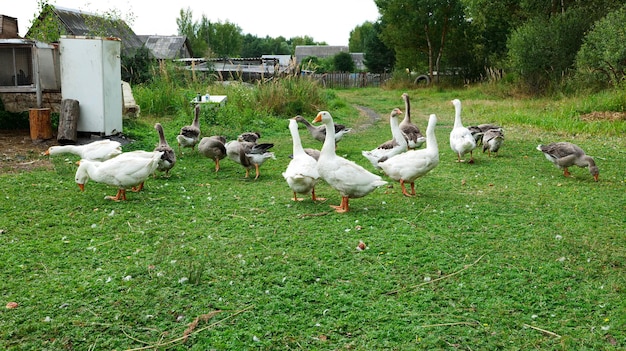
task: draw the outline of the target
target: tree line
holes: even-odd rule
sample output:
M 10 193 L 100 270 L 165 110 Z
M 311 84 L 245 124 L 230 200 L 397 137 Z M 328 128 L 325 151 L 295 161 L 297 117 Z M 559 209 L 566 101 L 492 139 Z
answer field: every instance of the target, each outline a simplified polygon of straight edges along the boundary
M 406 71 L 429 75 L 434 82 L 438 76 L 454 76 L 464 82 L 505 79 L 521 83 L 529 92 L 540 93 L 561 88 L 569 84 L 602 87 L 619 85 L 624 81 L 626 66 L 626 0 L 415 0 L 374 0 L 379 10 L 380 17 L 375 23 L 365 22 L 351 30 L 348 46 L 351 52 L 364 52 L 367 70 L 373 72 Z M 309 37 L 284 38 L 258 37 L 242 33 L 240 27 L 232 23 L 212 23 L 204 15 L 199 22 L 193 22 L 191 9 L 181 10 L 177 22 L 180 35 L 186 35 L 190 40 L 194 54 L 204 56 L 257 57 L 263 54 L 294 54 L 296 45 L 326 45 Z
M 443 76 L 452 77 L 463 83 L 496 80 L 517 83 L 527 91 L 538 94 L 566 89 L 592 88 L 599 89 L 623 85 L 626 77 L 626 0 L 373 0 L 378 8 L 380 16 L 376 22 L 365 22 L 351 30 L 348 44 L 350 52 L 363 52 L 365 58 L 364 63 L 370 73 L 397 72 L 429 76 L 432 82 Z M 194 21 L 191 8 L 181 9 L 177 20 L 178 34 L 187 36 L 195 57 L 259 57 L 264 54 L 277 55 L 293 55 L 297 45 L 327 45 L 308 36 L 288 38 L 260 38 L 250 34 L 244 34 L 238 25 L 228 22 L 212 22 L 203 14 L 199 21 Z M 151 59 L 148 52 L 140 50 L 134 57 L 123 57 L 123 63 L 128 79 L 139 82 L 150 78 L 146 67 Z M 354 71 L 354 65 L 346 52 L 324 60 L 312 56 L 304 61 L 318 72 L 335 70 Z M 52 22 L 40 24 L 33 34 L 38 39 L 51 42 L 61 34 L 58 26 Z M 46 0 L 39 0 L 40 14 L 50 10 Z M 105 19 L 119 19 L 119 10 L 103 14 Z

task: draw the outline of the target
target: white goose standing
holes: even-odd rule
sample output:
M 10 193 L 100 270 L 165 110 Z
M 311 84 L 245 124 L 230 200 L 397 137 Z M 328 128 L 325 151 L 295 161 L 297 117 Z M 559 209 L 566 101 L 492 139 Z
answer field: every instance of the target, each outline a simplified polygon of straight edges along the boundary
M 313 122 L 316 123 L 323 122 L 326 126 L 326 135 L 317 165 L 318 172 L 323 180 L 340 193 L 342 200 L 340 206 L 332 206 L 337 212 L 342 213 L 349 211 L 349 199 L 363 197 L 370 193 L 380 186 L 387 184 L 381 177 L 368 171 L 364 168 L 354 162 L 336 155 L 335 138 L 333 124 L 333 119 L 330 113 L 326 111 L 321 111 L 317 115 Z
M 316 197 L 315 190 L 315 186 L 320 177 L 317 167 L 317 162 L 313 157 L 306 153 L 302 146 L 300 136 L 298 130 L 298 123 L 295 118 L 290 118 L 288 126 L 292 137 L 293 151 L 292 159 L 289 163 L 286 169 L 282 174 L 294 194 L 293 201 L 302 201 L 304 198 L 298 198 L 296 194 L 309 194 L 310 192 L 313 201 L 322 200 L 326 199 Z
M 461 101 L 458 99 L 453 99 L 452 103 L 455 109 L 455 117 L 454 126 L 450 134 L 450 146 L 457 156 L 457 162 L 464 162 L 462 156 L 470 152 L 470 159 L 467 163 L 473 163 L 473 151 L 476 147 L 476 141 L 469 129 L 463 126 L 461 118 Z
M 439 155 L 438 146 L 435 134 L 435 127 L 437 119 L 435 114 L 430 114 L 429 121 L 426 132 L 426 149 L 411 150 L 379 163 L 386 175 L 395 180 L 400 182 L 403 195 L 410 197 L 415 195 L 414 183 L 416 179 L 422 177 L 436 167 L 439 163 Z M 411 187 L 411 193 L 408 193 L 405 187 L 405 183 L 410 183 Z

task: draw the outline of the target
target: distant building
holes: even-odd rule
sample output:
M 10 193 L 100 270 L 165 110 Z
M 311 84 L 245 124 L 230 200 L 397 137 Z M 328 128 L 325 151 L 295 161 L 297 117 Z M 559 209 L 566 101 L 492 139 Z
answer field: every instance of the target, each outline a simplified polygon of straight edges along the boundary
M 364 64 L 364 53 L 349 53 L 349 46 L 331 46 L 309 45 L 300 45 L 296 47 L 295 52 L 296 64 L 301 65 L 306 58 L 311 56 L 321 58 L 325 58 L 334 56 L 339 53 L 345 52 L 350 54 L 357 70 L 365 70 L 366 68 Z M 307 65 L 305 61 L 303 65 Z
M 171 60 L 176 59 L 191 58 L 193 57 L 193 53 L 191 49 L 190 44 L 186 36 L 170 36 L 148 35 L 140 35 L 139 37 L 150 52 L 153 58 L 160 60 Z
M 18 34 L 18 22 L 16 18 L 15 18 L 0 14 L 0 39 L 10 39 L 21 38 Z
M 27 110 L 32 107 L 50 107 L 54 109 L 58 104 L 49 102 L 60 100 L 60 76 L 58 51 L 56 46 L 41 42 L 22 38 L 18 34 L 18 23 L 16 18 L 0 15 L 0 66 L 0 97 L 6 111 L 17 112 Z
M 349 52 L 349 46 L 334 46 L 306 45 L 297 45 L 295 51 L 296 63 L 301 64 L 303 60 L 307 57 L 312 56 L 320 58 L 325 58 L 334 56 L 341 52 Z

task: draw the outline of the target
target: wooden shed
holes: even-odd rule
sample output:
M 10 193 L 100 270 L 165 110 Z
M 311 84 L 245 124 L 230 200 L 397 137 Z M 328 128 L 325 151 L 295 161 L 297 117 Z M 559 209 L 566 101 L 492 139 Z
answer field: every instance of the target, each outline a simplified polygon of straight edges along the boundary
M 149 35 L 140 35 L 139 37 L 143 42 L 145 47 L 149 50 L 152 57 L 158 60 L 171 60 L 176 59 L 191 58 L 193 57 L 193 53 L 191 49 L 190 44 L 186 36 L 171 36 Z
M 74 36 L 115 37 L 121 39 L 121 53 L 125 56 L 132 56 L 137 49 L 143 46 L 143 42 L 125 22 L 120 19 L 108 18 L 84 11 L 47 4 L 43 9 L 26 34 L 26 38 L 38 38 L 41 31 L 45 31 L 52 25 L 49 23 L 56 23 L 59 30 L 59 35 Z

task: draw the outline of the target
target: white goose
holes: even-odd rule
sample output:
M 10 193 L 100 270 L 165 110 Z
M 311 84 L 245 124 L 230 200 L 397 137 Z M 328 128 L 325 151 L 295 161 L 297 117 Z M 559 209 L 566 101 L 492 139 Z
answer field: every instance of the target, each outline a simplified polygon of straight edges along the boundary
M 407 141 L 409 149 L 415 149 L 420 147 L 427 140 L 422 134 L 420 130 L 411 120 L 410 101 L 408 93 L 403 93 L 402 97 L 405 103 L 405 115 L 404 119 L 400 122 L 399 127 Z
M 317 198 L 315 192 L 315 186 L 320 177 L 317 168 L 317 162 L 313 157 L 306 153 L 302 146 L 300 136 L 298 130 L 298 124 L 295 118 L 289 119 L 289 128 L 292 138 L 293 150 L 292 159 L 289 163 L 286 169 L 282 174 L 294 194 L 293 201 L 302 201 L 304 198 L 298 198 L 296 194 L 309 194 L 310 192 L 313 201 L 326 200 L 322 198 Z
M 336 155 L 335 141 L 332 116 L 326 111 L 320 111 L 313 122 L 316 123 L 323 122 L 326 126 L 326 137 L 320 155 L 318 162 L 318 171 L 322 179 L 341 194 L 342 200 L 340 206 L 332 206 L 337 212 L 341 213 L 349 211 L 349 198 L 359 198 L 365 196 L 381 186 L 388 184 L 381 177 L 368 171 L 364 168 L 354 162 Z
M 403 152 L 407 151 L 407 141 L 401 131 L 398 122 L 398 116 L 403 112 L 398 108 L 394 108 L 391 112 L 389 119 L 391 129 L 392 139 L 380 145 L 376 148 L 370 151 L 362 151 L 362 155 L 367 158 L 376 169 L 380 169 L 379 162 L 382 162 Z
M 166 177 L 169 177 L 169 172 L 174 166 L 176 162 L 176 155 L 173 149 L 169 145 L 165 137 L 163 128 L 160 123 L 156 123 L 155 128 L 159 135 L 159 144 L 155 147 L 154 151 L 162 151 L 163 154 L 159 163 L 157 170 L 164 172 Z
M 151 157 L 147 157 L 130 153 L 126 156 L 116 157 L 103 162 L 86 160 L 81 160 L 75 175 L 75 180 L 81 190 L 84 191 L 84 186 L 89 179 L 101 183 L 117 187 L 118 189 L 116 196 L 108 196 L 104 199 L 110 199 L 115 201 L 126 200 L 126 189 L 142 185 L 145 180 L 155 171 L 162 156 L 163 152 L 153 152 Z
M 120 143 L 109 139 L 104 139 L 81 145 L 72 145 L 52 146 L 46 150 L 44 154 L 50 156 L 59 154 L 68 153 L 80 156 L 80 158 L 95 161 L 104 161 L 120 155 L 122 152 Z
M 569 142 L 557 142 L 546 145 L 538 145 L 537 150 L 543 152 L 546 158 L 556 166 L 564 171 L 564 176 L 568 178 L 571 174 L 567 168 L 575 165 L 579 167 L 589 167 L 589 171 L 595 181 L 598 181 L 599 175 L 599 170 L 595 163 L 594 159 L 586 154 L 579 146 Z
M 461 101 L 457 99 L 452 100 L 455 110 L 455 119 L 454 126 L 450 134 L 450 147 L 456 154 L 458 158 L 456 162 L 464 162 L 461 157 L 467 153 L 470 153 L 470 159 L 467 163 L 473 163 L 473 151 L 476 147 L 476 142 L 472 134 L 469 129 L 464 127 L 461 120 Z
M 410 197 L 415 195 L 414 183 L 416 179 L 422 177 L 436 167 L 439 163 L 439 155 L 438 146 L 435 134 L 435 127 L 437 119 L 435 114 L 430 114 L 429 121 L 426 132 L 426 149 L 411 150 L 379 163 L 386 175 L 395 180 L 400 182 L 403 195 Z M 411 193 L 408 193 L 405 187 L 405 183 L 410 183 L 411 187 Z
M 183 126 L 180 131 L 179 135 L 177 137 L 178 147 L 180 152 L 181 147 L 184 148 L 191 147 L 194 151 L 195 146 L 199 141 L 201 132 L 199 123 L 200 105 L 196 104 L 194 111 L 194 118 L 191 125 Z

